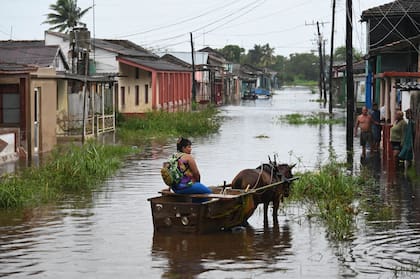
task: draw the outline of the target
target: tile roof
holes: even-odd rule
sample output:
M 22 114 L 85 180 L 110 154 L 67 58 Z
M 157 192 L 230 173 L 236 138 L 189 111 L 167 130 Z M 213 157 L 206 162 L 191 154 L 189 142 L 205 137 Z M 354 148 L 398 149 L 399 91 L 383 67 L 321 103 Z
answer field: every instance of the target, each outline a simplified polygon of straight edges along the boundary
M 366 21 L 371 18 L 388 16 L 389 17 L 400 16 L 404 16 L 407 12 L 411 15 L 420 15 L 420 1 L 416 0 L 397 0 L 392 2 L 375 7 L 363 11 L 361 17 L 361 21 Z

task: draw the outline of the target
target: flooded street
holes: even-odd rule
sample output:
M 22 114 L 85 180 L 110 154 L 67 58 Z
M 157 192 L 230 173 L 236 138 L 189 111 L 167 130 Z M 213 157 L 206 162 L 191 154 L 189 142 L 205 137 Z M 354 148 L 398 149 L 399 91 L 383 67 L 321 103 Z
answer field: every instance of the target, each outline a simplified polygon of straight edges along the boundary
M 337 243 L 329 240 L 324 226 L 314 219 L 307 219 L 304 209 L 292 203 L 280 208 L 278 226 L 269 220 L 268 226 L 264 227 L 262 207 L 258 208 L 249 220 L 250 226 L 242 230 L 205 235 L 154 235 L 150 206 L 147 200 L 164 187 L 160 175 L 160 166 L 175 149 L 175 141 L 165 146 L 156 145 L 129 159 L 121 170 L 94 193 L 70 196 L 58 205 L 42 207 L 30 210 L 0 211 L 0 277 L 17 278 L 232 278 L 419 278 L 420 268 L 420 187 L 401 175 L 397 177 L 397 185 L 389 185 L 379 167 L 381 158 L 372 156 L 368 160 L 376 171 L 375 176 L 382 182 L 374 192 L 375 196 L 392 207 L 392 219 L 388 221 L 370 221 L 362 211 L 357 218 L 357 229 L 353 240 Z M 218 134 L 202 138 L 193 138 L 193 153 L 201 171 L 201 181 L 208 185 L 219 185 L 230 181 L 243 168 L 255 168 L 276 153 L 282 163 L 297 163 L 293 172 L 311 170 L 328 162 L 331 152 L 345 162 L 346 125 L 296 126 L 283 123 L 278 120 L 278 116 L 294 113 L 308 114 L 320 111 L 319 96 L 311 94 L 307 88 L 292 88 L 279 91 L 271 99 L 244 101 L 240 104 L 222 107 L 223 114 L 226 118 Z M 359 141 L 355 138 L 355 171 L 360 168 L 360 154 Z

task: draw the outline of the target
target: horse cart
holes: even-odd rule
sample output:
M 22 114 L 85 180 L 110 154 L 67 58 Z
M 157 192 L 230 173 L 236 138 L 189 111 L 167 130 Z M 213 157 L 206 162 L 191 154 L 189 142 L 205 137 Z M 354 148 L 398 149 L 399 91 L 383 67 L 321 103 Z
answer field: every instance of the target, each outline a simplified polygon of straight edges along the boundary
M 209 194 L 177 194 L 167 189 L 160 191 L 161 196 L 152 197 L 147 200 L 150 201 L 154 228 L 155 232 L 171 232 L 194 233 L 201 234 L 220 231 L 225 231 L 237 226 L 244 225 L 248 219 L 253 213 L 256 207 L 254 203 L 254 196 L 275 187 L 281 187 L 283 181 L 270 184 L 257 189 L 233 189 L 228 185 L 210 187 L 213 193 Z M 207 199 L 202 202 L 197 202 L 197 199 Z

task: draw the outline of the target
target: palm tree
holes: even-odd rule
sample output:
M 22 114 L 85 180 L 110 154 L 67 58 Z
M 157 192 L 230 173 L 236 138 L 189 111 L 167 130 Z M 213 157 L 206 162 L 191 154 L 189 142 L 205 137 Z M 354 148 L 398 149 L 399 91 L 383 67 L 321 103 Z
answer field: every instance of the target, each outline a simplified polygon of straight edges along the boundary
M 53 12 L 46 15 L 48 19 L 44 21 L 43 24 L 47 24 L 54 25 L 48 29 L 51 30 L 56 30 L 59 32 L 63 32 L 67 33 L 73 28 L 79 25 L 86 26 L 86 24 L 81 22 L 80 20 L 92 7 L 87 8 L 82 11 L 80 7 L 77 6 L 77 0 L 57 0 L 56 4 L 51 4 L 49 7 Z
M 268 43 L 264 45 L 263 45 L 261 49 L 262 49 L 262 55 L 260 59 L 259 65 L 265 67 L 267 67 L 273 65 L 275 62 L 274 51 L 275 49 L 270 47 Z

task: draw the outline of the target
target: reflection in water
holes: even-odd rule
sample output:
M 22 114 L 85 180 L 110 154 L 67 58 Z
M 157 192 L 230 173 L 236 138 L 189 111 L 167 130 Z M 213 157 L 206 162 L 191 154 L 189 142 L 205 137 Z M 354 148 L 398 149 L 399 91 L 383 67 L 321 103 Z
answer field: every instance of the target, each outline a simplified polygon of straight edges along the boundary
M 369 154 L 361 164 L 363 168 L 370 169 L 378 184 L 370 190 L 373 200 L 387 206 L 391 218 L 384 219 L 370 213 L 358 215 L 355 238 L 339 245 L 329 241 L 323 225 L 307 217 L 301 205 L 290 204 L 283 206 L 279 215 L 279 223 L 264 227 L 262 207 L 258 207 L 249 220 L 250 226 L 243 231 L 208 235 L 154 235 L 150 206 L 147 200 L 164 187 L 159 172 L 162 163 L 175 149 L 175 139 L 167 142 L 150 142 L 147 148 L 128 159 L 118 173 L 103 184 L 97 191 L 69 196 L 60 204 L 21 211 L 0 210 L 0 277 L 15 278 L 45 278 L 49 279 L 102 278 L 275 278 L 370 278 L 415 277 L 415 270 L 419 271 L 420 223 L 420 188 L 417 181 L 411 181 L 401 172 L 397 172 L 393 183 L 389 183 L 383 171 L 380 154 Z M 297 163 L 296 171 L 311 170 L 329 160 L 331 154 L 335 154 L 339 160 L 347 160 L 345 125 L 315 126 L 296 126 L 276 121 L 279 116 L 293 113 L 308 114 L 319 111 L 319 103 L 308 101 L 318 97 L 303 88 L 281 90 L 271 100 L 257 100 L 220 108 L 226 117 L 219 134 L 193 139 L 193 154 L 199 163 L 203 182 L 209 185 L 222 184 L 224 179 L 228 182 L 242 169 L 254 167 L 267 160 L 267 155 L 278 154 L 281 163 Z M 355 146 L 355 158 L 361 156 L 357 140 Z M 355 159 L 353 168 L 360 169 L 359 159 Z
M 196 236 L 198 235 L 176 235 L 154 234 L 153 238 L 152 257 L 156 257 L 156 260 L 166 259 L 167 265 L 164 269 L 163 278 L 194 278 L 198 275 L 210 278 L 215 278 L 218 272 L 232 272 L 230 277 L 234 278 L 240 276 L 247 275 L 249 279 L 259 273 L 269 273 L 287 270 L 287 257 L 291 253 L 291 237 L 290 230 L 287 224 L 282 227 L 275 225 L 271 228 L 266 227 L 262 230 L 256 230 L 250 226 L 235 233 L 224 233 Z

